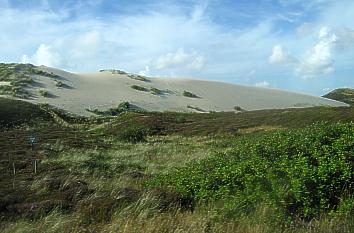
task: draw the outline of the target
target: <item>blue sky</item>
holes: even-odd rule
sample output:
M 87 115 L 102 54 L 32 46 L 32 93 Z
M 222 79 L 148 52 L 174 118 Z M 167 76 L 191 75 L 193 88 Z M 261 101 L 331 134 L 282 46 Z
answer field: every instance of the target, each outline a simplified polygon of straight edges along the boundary
M 354 1 L 350 0 L 183 0 L 134 0 L 111 1 L 105 0 L 0 0 L 0 62 L 21 62 L 52 66 L 72 71 L 94 71 L 107 68 L 113 68 L 150 76 L 175 77 L 192 77 L 266 87 L 278 88 L 317 95 L 321 95 L 336 87 L 354 87 Z

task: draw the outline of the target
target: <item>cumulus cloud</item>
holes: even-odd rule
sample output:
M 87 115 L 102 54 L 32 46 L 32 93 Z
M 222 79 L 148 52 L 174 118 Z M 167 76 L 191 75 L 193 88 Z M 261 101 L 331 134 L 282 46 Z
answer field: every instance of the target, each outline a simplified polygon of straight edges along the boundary
M 157 70 L 164 70 L 178 68 L 183 68 L 195 70 L 199 70 L 203 67 L 205 62 L 205 58 L 201 55 L 194 51 L 190 52 L 191 53 L 185 52 L 184 48 L 179 48 L 176 52 L 172 53 L 168 53 L 164 55 L 160 56 L 154 61 L 153 60 L 154 66 Z
M 316 45 L 312 49 L 308 57 L 303 60 L 297 69 L 297 71 L 301 74 L 303 78 L 314 78 L 320 75 L 327 75 L 331 74 L 335 71 L 334 64 L 333 52 L 337 41 L 337 36 L 327 27 L 321 27 L 318 37 L 318 41 Z
M 146 66 L 144 70 L 139 71 L 139 75 L 148 76 L 150 72 L 150 67 L 148 66 Z
M 266 81 L 260 81 L 262 82 L 258 82 L 253 85 L 257 87 L 269 88 L 270 87 L 270 83 Z
M 62 64 L 62 59 L 59 53 L 55 51 L 52 47 L 52 46 L 44 44 L 41 44 L 33 55 L 29 57 L 28 55 L 24 54 L 22 57 L 22 63 L 32 63 L 36 65 L 42 65 L 54 67 L 60 67 Z
M 285 52 L 284 51 L 281 45 L 275 45 L 272 50 L 272 53 L 268 59 L 268 62 L 271 64 L 290 64 L 295 62 L 295 58 L 294 58 L 290 55 Z

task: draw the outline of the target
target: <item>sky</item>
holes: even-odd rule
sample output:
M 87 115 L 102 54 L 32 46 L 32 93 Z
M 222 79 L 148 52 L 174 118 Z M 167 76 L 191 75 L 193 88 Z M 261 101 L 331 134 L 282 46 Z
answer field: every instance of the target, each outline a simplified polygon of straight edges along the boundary
M 117 69 L 153 77 L 190 77 L 263 87 L 283 89 L 315 95 L 322 95 L 333 89 L 340 87 L 354 87 L 354 0 L 154 0 L 0 0 L 0 62 L 16 62 L 50 66 L 76 72 L 88 72 L 103 69 Z

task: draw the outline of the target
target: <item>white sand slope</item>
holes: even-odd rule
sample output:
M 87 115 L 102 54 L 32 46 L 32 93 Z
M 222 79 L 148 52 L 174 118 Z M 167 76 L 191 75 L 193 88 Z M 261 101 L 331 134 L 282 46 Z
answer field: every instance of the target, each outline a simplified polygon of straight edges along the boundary
M 63 77 L 59 79 L 65 86 L 57 88 L 54 78 L 35 75 L 33 77 L 38 85 L 30 89 L 34 97 L 27 101 L 38 103 L 47 103 L 81 115 L 92 115 L 85 109 L 89 108 L 93 109 L 97 108 L 102 110 L 117 106 L 121 102 L 125 101 L 147 110 L 162 111 L 225 111 L 234 111 L 235 105 L 247 110 L 272 109 L 276 108 L 305 107 L 322 105 L 337 106 L 346 106 L 346 104 L 324 98 L 301 94 L 280 90 L 247 86 L 237 85 L 222 82 L 174 78 L 148 78 L 148 82 L 133 79 L 124 74 L 112 74 L 112 72 L 83 73 L 77 74 L 66 72 L 62 70 L 42 66 L 38 68 L 49 73 L 53 73 Z M 155 95 L 149 92 L 138 91 L 130 87 L 136 85 L 149 89 L 156 88 L 164 91 L 163 95 Z M 44 97 L 38 94 L 38 89 L 46 89 L 51 95 L 48 97 Z M 201 98 L 192 98 L 183 96 L 184 90 L 195 94 Z M 191 107 L 197 108 L 198 110 L 192 109 Z

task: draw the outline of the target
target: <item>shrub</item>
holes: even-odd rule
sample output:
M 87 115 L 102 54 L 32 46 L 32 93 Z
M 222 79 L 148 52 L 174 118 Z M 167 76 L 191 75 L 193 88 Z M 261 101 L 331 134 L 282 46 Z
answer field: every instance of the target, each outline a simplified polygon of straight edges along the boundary
M 201 98 L 195 94 L 192 93 L 187 91 L 184 91 L 183 94 L 183 96 L 191 98 Z
M 128 74 L 127 76 L 132 79 L 145 82 L 150 82 L 150 80 L 145 77 L 141 75 Z
M 245 111 L 247 111 L 239 106 L 235 106 L 234 109 L 236 111 L 242 112 Z
M 59 88 L 59 87 L 63 87 L 63 83 L 60 81 L 56 80 L 55 82 L 55 86 Z
M 159 89 L 153 87 L 153 88 L 150 89 L 150 92 L 155 95 L 159 95 L 163 94 L 163 91 Z
M 354 186 L 354 163 L 353 159 L 354 137 L 354 123 L 342 124 L 319 124 L 303 129 L 282 131 L 246 136 L 240 139 L 235 140 L 233 150 L 198 162 L 192 163 L 169 174 L 156 177 L 147 184 L 151 187 L 172 187 L 184 196 L 204 201 L 213 200 L 224 200 L 226 210 L 230 213 L 236 210 L 246 213 L 253 210 L 262 203 L 269 203 L 282 212 L 284 216 L 291 217 L 298 216 L 307 219 L 317 217 L 322 213 L 334 211 L 341 206 L 346 210 L 354 210 L 354 204 L 346 201 L 353 194 Z
M 116 116 L 124 112 L 127 112 L 131 110 L 131 106 L 129 102 L 122 102 L 115 108 L 111 108 L 105 111 L 101 111 L 97 109 L 85 109 L 88 111 L 94 113 L 98 115 L 111 116 Z
M 39 93 L 40 95 L 44 97 L 48 97 L 49 96 L 49 92 L 47 90 L 41 89 L 40 88 Z
M 135 89 L 135 90 L 147 92 L 150 91 L 146 88 L 141 86 L 136 85 L 132 85 L 131 88 Z

